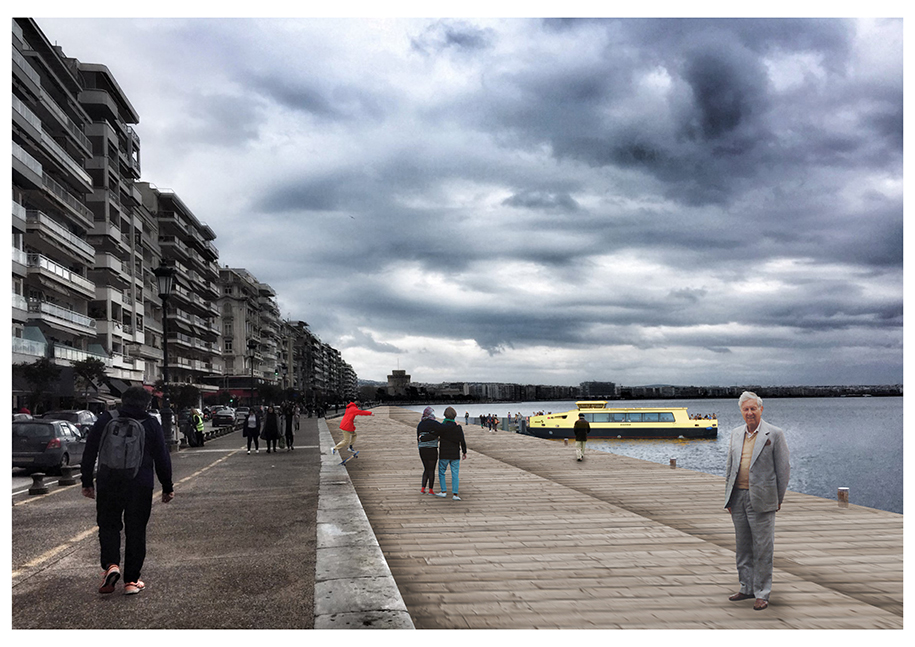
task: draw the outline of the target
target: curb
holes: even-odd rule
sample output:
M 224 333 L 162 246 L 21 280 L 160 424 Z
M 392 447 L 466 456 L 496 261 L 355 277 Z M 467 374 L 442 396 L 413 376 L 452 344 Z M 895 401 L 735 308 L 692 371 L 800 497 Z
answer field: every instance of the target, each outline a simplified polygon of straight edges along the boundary
M 318 419 L 321 458 L 317 518 L 317 540 L 314 601 L 314 629 L 416 629 L 346 470 L 330 452 L 335 444 L 324 419 Z

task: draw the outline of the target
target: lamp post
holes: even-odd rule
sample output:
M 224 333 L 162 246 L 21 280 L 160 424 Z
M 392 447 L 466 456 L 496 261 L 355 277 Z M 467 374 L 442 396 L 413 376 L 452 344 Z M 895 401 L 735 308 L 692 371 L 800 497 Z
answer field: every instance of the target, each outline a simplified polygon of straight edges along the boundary
M 160 265 L 153 270 L 156 277 L 158 288 L 158 294 L 163 304 L 163 405 L 162 414 L 163 430 L 170 452 L 176 451 L 178 445 L 172 424 L 172 414 L 169 401 L 169 379 L 168 368 L 169 364 L 168 353 L 168 322 L 167 303 L 174 285 L 175 273 L 175 267 L 165 265 L 161 260 Z
M 251 381 L 250 385 L 251 389 L 250 396 L 250 407 L 252 411 L 254 407 L 254 367 L 255 355 L 258 345 L 257 340 L 249 339 L 247 345 L 249 352 L 250 361 Z

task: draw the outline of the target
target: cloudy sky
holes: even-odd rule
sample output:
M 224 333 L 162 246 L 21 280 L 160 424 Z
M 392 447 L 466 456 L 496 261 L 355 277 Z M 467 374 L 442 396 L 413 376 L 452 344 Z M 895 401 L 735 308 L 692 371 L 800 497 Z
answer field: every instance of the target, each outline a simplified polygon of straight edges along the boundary
M 221 264 L 246 268 L 276 290 L 283 317 L 305 321 L 366 379 L 382 380 L 398 366 L 418 381 L 500 381 L 567 385 L 593 379 L 628 384 L 801 384 L 900 383 L 903 363 L 903 41 L 901 20 L 463 19 L 38 19 L 39 27 L 71 57 L 109 66 L 140 116 L 143 180 L 173 191 L 216 232 Z

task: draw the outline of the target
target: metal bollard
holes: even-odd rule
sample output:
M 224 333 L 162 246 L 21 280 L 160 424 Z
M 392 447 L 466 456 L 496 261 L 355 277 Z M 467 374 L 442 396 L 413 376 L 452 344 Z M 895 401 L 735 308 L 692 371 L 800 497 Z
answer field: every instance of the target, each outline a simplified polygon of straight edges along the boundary
M 58 481 L 58 485 L 67 486 L 74 485 L 78 482 L 74 476 L 74 472 L 76 471 L 74 467 L 67 466 L 61 468 L 61 475 Z
M 670 468 L 672 469 L 676 469 L 677 465 L 677 459 L 675 458 L 670 458 Z
M 31 495 L 47 494 L 49 492 L 49 488 L 45 485 L 44 481 L 45 475 L 40 473 L 32 474 L 33 483 L 28 492 Z
M 838 487 L 838 506 L 842 508 L 847 508 L 849 505 L 849 487 Z

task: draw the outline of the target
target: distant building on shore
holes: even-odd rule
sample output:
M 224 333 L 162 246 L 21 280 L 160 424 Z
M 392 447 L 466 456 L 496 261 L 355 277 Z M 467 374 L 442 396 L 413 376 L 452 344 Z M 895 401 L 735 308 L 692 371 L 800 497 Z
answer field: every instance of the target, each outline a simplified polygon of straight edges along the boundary
M 616 398 L 619 394 L 618 386 L 614 382 L 591 381 L 580 383 L 580 394 L 583 399 Z
M 387 376 L 388 381 L 387 390 L 387 394 L 392 397 L 397 397 L 406 396 L 411 382 L 411 376 L 406 374 L 406 370 L 394 370 L 391 375 Z

